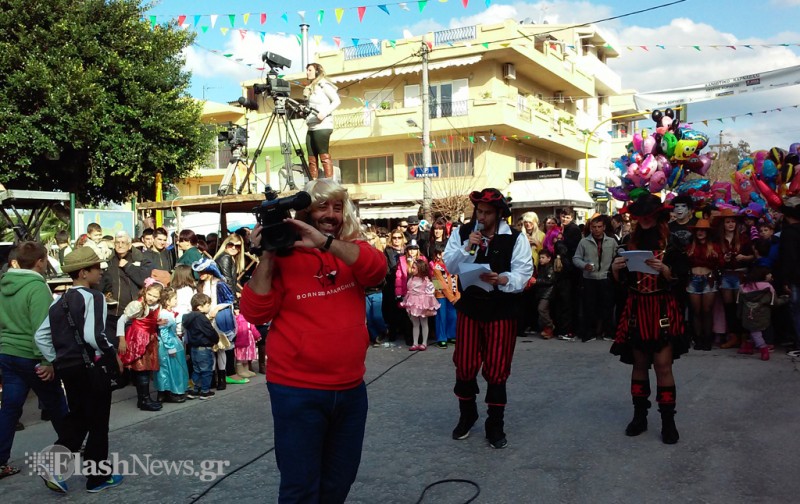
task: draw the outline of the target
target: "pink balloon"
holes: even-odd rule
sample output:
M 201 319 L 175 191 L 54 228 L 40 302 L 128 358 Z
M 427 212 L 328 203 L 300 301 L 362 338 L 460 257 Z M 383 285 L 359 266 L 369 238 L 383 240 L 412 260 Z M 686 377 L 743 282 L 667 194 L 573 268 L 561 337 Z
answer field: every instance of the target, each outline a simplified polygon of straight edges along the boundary
M 643 139 L 642 146 L 642 153 L 646 155 L 653 154 L 653 150 L 656 144 L 656 141 L 653 135 L 649 135 L 649 136 Z
M 633 136 L 633 146 L 635 151 L 641 152 L 642 150 L 642 146 L 643 138 L 641 134 L 636 132 Z
M 667 182 L 667 177 L 663 171 L 655 171 L 650 178 L 649 183 L 649 188 L 652 193 L 660 192 L 666 186 Z
M 639 166 L 639 174 L 643 179 L 648 180 L 657 170 L 658 164 L 653 155 L 648 154 Z
M 663 154 L 659 154 L 655 156 L 659 170 L 664 172 L 668 178 L 672 170 L 672 166 L 666 156 L 662 155 Z

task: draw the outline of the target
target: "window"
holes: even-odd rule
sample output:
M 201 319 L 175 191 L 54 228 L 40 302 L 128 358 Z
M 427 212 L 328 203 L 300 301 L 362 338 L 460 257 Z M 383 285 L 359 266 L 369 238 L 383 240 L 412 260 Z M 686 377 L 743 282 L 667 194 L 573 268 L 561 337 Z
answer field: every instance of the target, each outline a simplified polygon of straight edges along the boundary
M 394 102 L 393 89 L 386 89 L 382 90 L 376 90 L 366 91 L 364 97 L 365 101 L 371 109 L 388 109 L 392 108 Z
M 516 155 L 516 171 L 520 172 L 521 171 L 528 171 L 534 169 L 533 160 L 530 156 Z
M 458 79 L 451 82 L 437 83 L 430 85 L 429 100 L 430 118 L 443 117 L 459 116 L 468 114 L 468 101 L 469 97 L 467 79 Z
M 383 156 L 365 158 L 343 159 L 339 159 L 339 167 L 343 184 L 357 184 L 387 182 L 392 182 L 394 166 L 393 155 Z
M 438 166 L 439 170 L 439 178 L 474 176 L 474 155 L 472 149 L 459 149 L 457 150 L 437 150 L 432 152 L 432 166 Z M 413 179 L 413 168 L 423 166 L 422 153 L 408 153 L 406 161 L 408 168 L 409 179 Z
M 199 195 L 217 195 L 220 185 L 218 184 L 208 184 L 204 185 L 199 185 Z

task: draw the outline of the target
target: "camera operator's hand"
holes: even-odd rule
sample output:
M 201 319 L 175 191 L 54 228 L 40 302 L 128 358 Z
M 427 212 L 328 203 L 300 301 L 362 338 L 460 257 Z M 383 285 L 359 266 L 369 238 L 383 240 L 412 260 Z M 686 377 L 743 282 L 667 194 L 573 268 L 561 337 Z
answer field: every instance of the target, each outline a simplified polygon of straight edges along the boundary
M 274 253 L 269 251 L 261 248 L 262 239 L 261 235 L 262 227 L 261 225 L 256 225 L 249 237 L 249 247 L 253 254 L 260 258 L 268 254 L 272 254 Z
M 294 219 L 287 219 L 284 221 L 295 227 L 301 239 L 294 242 L 294 247 L 316 248 L 320 248 L 327 242 L 327 235 L 324 234 L 315 227 L 302 221 Z
M 275 252 L 261 249 L 257 266 L 247 285 L 257 294 L 268 294 L 271 290 Z M 251 247 L 260 247 L 262 226 L 258 224 L 254 229 L 249 238 Z

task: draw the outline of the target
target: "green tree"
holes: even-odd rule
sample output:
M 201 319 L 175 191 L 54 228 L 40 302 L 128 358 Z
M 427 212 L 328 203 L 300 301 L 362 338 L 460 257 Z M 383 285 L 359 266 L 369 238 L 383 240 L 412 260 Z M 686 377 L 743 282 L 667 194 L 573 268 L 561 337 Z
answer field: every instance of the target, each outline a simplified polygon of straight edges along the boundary
M 183 178 L 213 149 L 213 133 L 200 124 L 202 105 L 187 95 L 190 74 L 182 70 L 182 50 L 192 43 L 194 35 L 171 24 L 153 27 L 143 18 L 148 5 L 139 5 L 138 0 L 50 0 L 43 2 L 4 0 L 0 9 L 0 114 L 3 119 L 0 135 L 0 182 L 14 188 L 74 192 L 83 204 L 124 200 L 137 191 L 141 198 L 153 198 L 155 175 L 159 170 L 167 182 Z

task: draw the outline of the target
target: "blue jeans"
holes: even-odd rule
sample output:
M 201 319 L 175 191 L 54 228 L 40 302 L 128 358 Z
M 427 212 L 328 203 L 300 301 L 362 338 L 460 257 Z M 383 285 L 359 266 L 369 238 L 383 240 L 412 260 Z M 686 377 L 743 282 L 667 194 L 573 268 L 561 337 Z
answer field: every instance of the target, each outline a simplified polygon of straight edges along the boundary
M 381 292 L 367 294 L 366 301 L 366 319 L 370 340 L 371 342 L 375 342 L 378 336 L 382 335 L 386 332 L 387 328 L 386 324 L 383 318 L 382 309 L 382 299 L 383 297 Z
M 208 392 L 210 389 L 215 360 L 215 354 L 211 348 L 201 347 L 202 348 L 191 347 L 191 358 L 193 367 L 192 380 L 195 391 Z
M 363 382 L 355 388 L 338 391 L 300 388 L 268 383 L 273 419 L 276 460 L 281 476 L 278 503 L 344 503 L 357 473 L 360 462 L 368 405 L 366 387 Z
M 437 300 L 440 306 L 435 318 L 436 330 L 436 338 L 437 342 L 452 340 L 456 339 L 456 327 L 457 313 L 453 304 L 447 298 L 438 298 Z
M 41 362 L 36 359 L 29 359 L 0 353 L 0 368 L 3 378 L 3 397 L 0 409 L 0 465 L 4 465 L 8 462 L 15 435 L 15 427 L 21 416 L 24 403 L 30 390 L 34 390 L 43 408 L 51 415 L 53 427 L 61 440 L 65 432 L 64 427 L 64 419 L 67 413 L 67 403 L 62 389 L 60 380 L 56 379 L 46 382 L 41 380 L 35 372 L 35 366 Z

